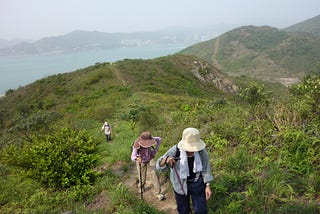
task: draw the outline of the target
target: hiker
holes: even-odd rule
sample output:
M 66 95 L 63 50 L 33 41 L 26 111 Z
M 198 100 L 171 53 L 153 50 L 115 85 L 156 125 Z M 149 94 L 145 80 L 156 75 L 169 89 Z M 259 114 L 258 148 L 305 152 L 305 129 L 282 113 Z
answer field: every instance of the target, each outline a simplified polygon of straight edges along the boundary
M 159 180 L 158 175 L 156 172 L 155 166 L 156 162 L 154 158 L 157 152 L 162 141 L 161 137 L 152 137 L 151 132 L 142 132 L 138 138 L 134 141 L 132 148 L 131 160 L 135 162 L 137 167 L 138 174 L 139 180 L 138 186 L 140 194 L 142 199 L 142 194 L 146 189 L 146 179 L 148 164 L 153 175 L 153 181 L 154 193 L 156 197 L 160 200 L 164 200 L 165 196 L 161 193 L 161 189 Z
M 108 122 L 104 122 L 103 126 L 101 127 L 101 131 L 104 131 L 106 137 L 106 141 L 108 142 L 111 141 L 111 126 Z
M 170 180 L 174 190 L 177 207 L 179 214 L 187 214 L 191 213 L 190 198 L 191 196 L 194 213 L 201 214 L 207 214 L 208 212 L 206 201 L 211 197 L 212 193 L 210 186 L 210 183 L 213 179 L 211 172 L 207 150 L 205 149 L 206 145 L 204 141 L 200 137 L 200 133 L 198 129 L 190 127 L 184 130 L 183 132 L 181 141 L 176 145 L 172 146 L 166 153 L 157 160 L 156 164 L 157 170 L 161 171 L 170 168 Z

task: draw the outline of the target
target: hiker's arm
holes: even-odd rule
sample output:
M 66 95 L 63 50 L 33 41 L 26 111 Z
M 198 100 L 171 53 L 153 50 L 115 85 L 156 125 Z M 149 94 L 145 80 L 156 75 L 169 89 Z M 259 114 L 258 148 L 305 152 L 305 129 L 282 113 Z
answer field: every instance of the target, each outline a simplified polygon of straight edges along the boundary
M 156 154 L 162 141 L 162 138 L 160 137 L 154 137 L 154 139 L 155 139 L 157 143 L 156 144 L 156 148 L 154 150 Z
M 161 137 L 153 137 L 156 142 L 156 147 L 152 150 L 151 151 L 151 156 L 153 156 L 154 157 L 158 151 L 160 145 L 162 141 Z
M 211 187 L 210 188 L 210 183 L 206 183 L 205 194 L 206 192 L 206 200 L 210 199 L 210 198 L 212 194 Z
M 167 156 L 165 157 L 164 157 L 161 159 L 159 163 L 160 167 L 164 167 L 166 165 L 167 161 L 167 159 L 170 157 Z
M 208 153 L 204 148 L 201 152 L 201 157 L 203 165 L 203 169 L 202 174 L 201 172 L 204 182 L 204 183 L 208 183 L 212 181 L 213 179 L 213 174 L 212 176 L 210 165 Z
M 167 166 L 166 161 L 170 161 L 168 160 L 172 158 L 175 156 L 176 148 L 176 146 L 171 147 L 163 156 L 162 156 L 157 160 L 156 167 L 159 170 L 163 170 L 167 168 Z
M 161 167 L 168 166 L 172 168 L 176 162 L 174 158 L 175 157 L 169 156 L 164 157 L 162 160 L 161 160 L 159 164 Z
M 137 149 L 133 148 L 132 150 L 131 159 L 134 163 L 135 162 L 137 157 Z

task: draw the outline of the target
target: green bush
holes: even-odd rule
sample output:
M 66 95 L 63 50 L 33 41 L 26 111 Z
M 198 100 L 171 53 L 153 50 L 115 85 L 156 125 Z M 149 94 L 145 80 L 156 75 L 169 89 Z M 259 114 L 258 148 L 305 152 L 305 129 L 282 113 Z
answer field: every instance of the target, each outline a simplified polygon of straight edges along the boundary
M 83 131 L 75 131 L 65 128 L 48 136 L 44 139 L 35 139 L 32 144 L 28 143 L 24 144 L 22 147 L 10 146 L 4 149 L 2 159 L 6 164 L 22 167 L 27 173 L 26 175 L 39 181 L 46 186 L 61 188 L 67 188 L 76 185 L 81 185 L 93 183 L 97 175 L 93 168 L 98 158 L 99 157 L 95 154 L 97 143 Z
M 266 91 L 265 87 L 255 83 L 253 84 L 252 84 L 248 87 L 240 90 L 239 95 L 240 97 L 246 101 L 251 105 L 266 104 L 270 103 L 269 102 L 269 100 L 270 92 Z
M 320 120 L 319 116 L 320 114 L 320 75 L 317 75 L 313 76 L 309 75 L 304 78 L 303 82 L 292 86 L 289 89 L 290 93 L 297 99 L 297 102 L 302 100 L 309 108 L 310 109 L 309 114 L 310 117 L 313 118 Z

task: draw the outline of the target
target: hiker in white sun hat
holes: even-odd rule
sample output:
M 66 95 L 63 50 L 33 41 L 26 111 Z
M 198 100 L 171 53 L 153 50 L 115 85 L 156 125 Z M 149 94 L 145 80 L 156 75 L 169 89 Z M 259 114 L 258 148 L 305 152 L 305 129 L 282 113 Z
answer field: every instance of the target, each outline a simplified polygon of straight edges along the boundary
M 204 141 L 200 137 L 200 133 L 198 129 L 191 127 L 184 129 L 182 134 L 182 138 L 179 143 L 173 146 L 162 156 L 157 161 L 156 166 L 158 170 L 164 170 L 170 167 L 170 179 L 174 190 L 177 207 L 179 214 L 187 214 L 191 213 L 190 198 L 191 196 L 194 213 L 207 214 L 208 212 L 206 201 L 211 197 L 212 193 L 210 186 L 210 183 L 213 179 L 211 172 L 207 150 L 205 149 L 206 145 Z

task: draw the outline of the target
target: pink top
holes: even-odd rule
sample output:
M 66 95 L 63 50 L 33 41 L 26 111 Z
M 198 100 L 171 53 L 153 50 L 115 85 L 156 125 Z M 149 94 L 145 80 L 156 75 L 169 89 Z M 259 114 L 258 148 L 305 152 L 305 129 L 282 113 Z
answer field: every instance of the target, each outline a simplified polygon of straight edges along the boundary
M 154 149 L 154 147 L 145 148 L 140 146 L 140 148 L 139 149 L 135 149 L 133 146 L 132 149 L 131 160 L 134 161 L 136 160 L 136 157 L 140 155 L 142 158 L 142 163 L 146 163 L 150 161 L 154 157 L 158 150 L 162 140 L 161 137 L 154 137 L 152 138 L 156 141 L 156 145 Z

